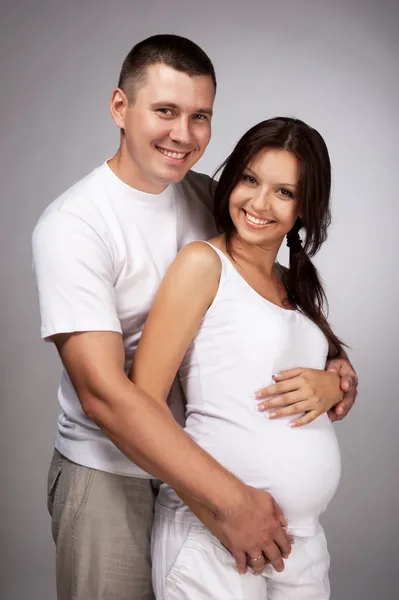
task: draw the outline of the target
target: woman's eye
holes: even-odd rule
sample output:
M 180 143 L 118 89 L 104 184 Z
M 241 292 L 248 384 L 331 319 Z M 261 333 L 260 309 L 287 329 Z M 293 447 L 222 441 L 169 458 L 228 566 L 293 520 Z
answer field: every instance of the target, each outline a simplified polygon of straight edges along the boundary
M 243 180 L 251 184 L 252 185 L 256 184 L 257 182 L 256 178 L 248 174 L 244 174 L 243 176 Z
M 281 195 L 286 196 L 284 197 L 292 198 L 294 197 L 292 192 L 284 188 L 282 188 L 278 191 L 280 191 Z

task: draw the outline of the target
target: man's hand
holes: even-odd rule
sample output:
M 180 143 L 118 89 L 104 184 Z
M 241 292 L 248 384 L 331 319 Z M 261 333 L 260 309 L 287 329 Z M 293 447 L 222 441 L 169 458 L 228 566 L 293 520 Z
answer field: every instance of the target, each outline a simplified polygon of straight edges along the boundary
M 341 388 L 344 393 L 344 398 L 328 411 L 329 418 L 332 422 L 344 419 L 353 406 L 358 394 L 357 390 L 358 382 L 358 378 L 351 364 L 347 359 L 341 358 L 330 360 L 327 366 L 327 370 L 331 372 L 332 371 L 338 374 L 341 380 Z
M 272 377 L 277 382 L 254 394 L 257 400 L 274 396 L 270 399 L 262 402 L 257 407 L 259 411 L 268 411 L 268 418 L 274 419 L 301 413 L 306 413 L 298 419 L 290 421 L 289 425 L 297 427 L 310 423 L 322 414 L 327 412 L 335 405 L 343 399 L 344 394 L 340 387 L 340 377 L 334 370 L 328 371 L 313 369 L 291 369 Z
M 268 492 L 258 490 L 249 486 L 245 486 L 245 493 L 236 507 L 216 516 L 214 522 L 205 524 L 232 553 L 240 573 L 245 573 L 249 565 L 256 574 L 262 574 L 266 562 L 270 562 L 275 569 L 280 572 L 284 570 L 283 558 L 287 558 L 291 552 L 292 538 L 286 531 L 287 524 L 280 508 Z

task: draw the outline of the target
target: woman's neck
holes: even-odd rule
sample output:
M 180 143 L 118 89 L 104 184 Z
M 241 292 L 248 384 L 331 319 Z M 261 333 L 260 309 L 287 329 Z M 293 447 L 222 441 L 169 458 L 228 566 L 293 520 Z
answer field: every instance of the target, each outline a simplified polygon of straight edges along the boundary
M 234 259 L 238 261 L 243 261 L 263 272 L 267 276 L 271 277 L 272 275 L 278 251 L 282 243 L 273 243 L 269 246 L 261 246 L 253 244 L 249 244 L 237 236 L 233 235 L 230 241 L 230 246 Z

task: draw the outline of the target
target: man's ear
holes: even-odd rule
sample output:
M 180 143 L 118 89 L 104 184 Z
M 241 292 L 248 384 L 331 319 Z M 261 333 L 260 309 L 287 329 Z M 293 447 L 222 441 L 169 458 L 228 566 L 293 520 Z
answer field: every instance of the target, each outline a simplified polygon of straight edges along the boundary
M 127 109 L 129 103 L 126 95 L 121 88 L 116 88 L 112 93 L 110 104 L 110 111 L 114 122 L 117 127 L 122 130 L 125 128 L 125 118 Z

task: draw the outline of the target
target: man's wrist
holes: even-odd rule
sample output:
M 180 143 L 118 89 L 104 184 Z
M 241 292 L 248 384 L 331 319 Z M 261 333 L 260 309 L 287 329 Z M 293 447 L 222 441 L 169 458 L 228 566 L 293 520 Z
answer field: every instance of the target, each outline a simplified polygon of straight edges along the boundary
M 237 478 L 228 472 L 228 476 L 222 485 L 218 486 L 216 495 L 211 498 L 211 506 L 209 506 L 217 517 L 224 517 L 228 515 L 234 515 L 239 507 L 246 505 L 248 493 L 246 486 Z

